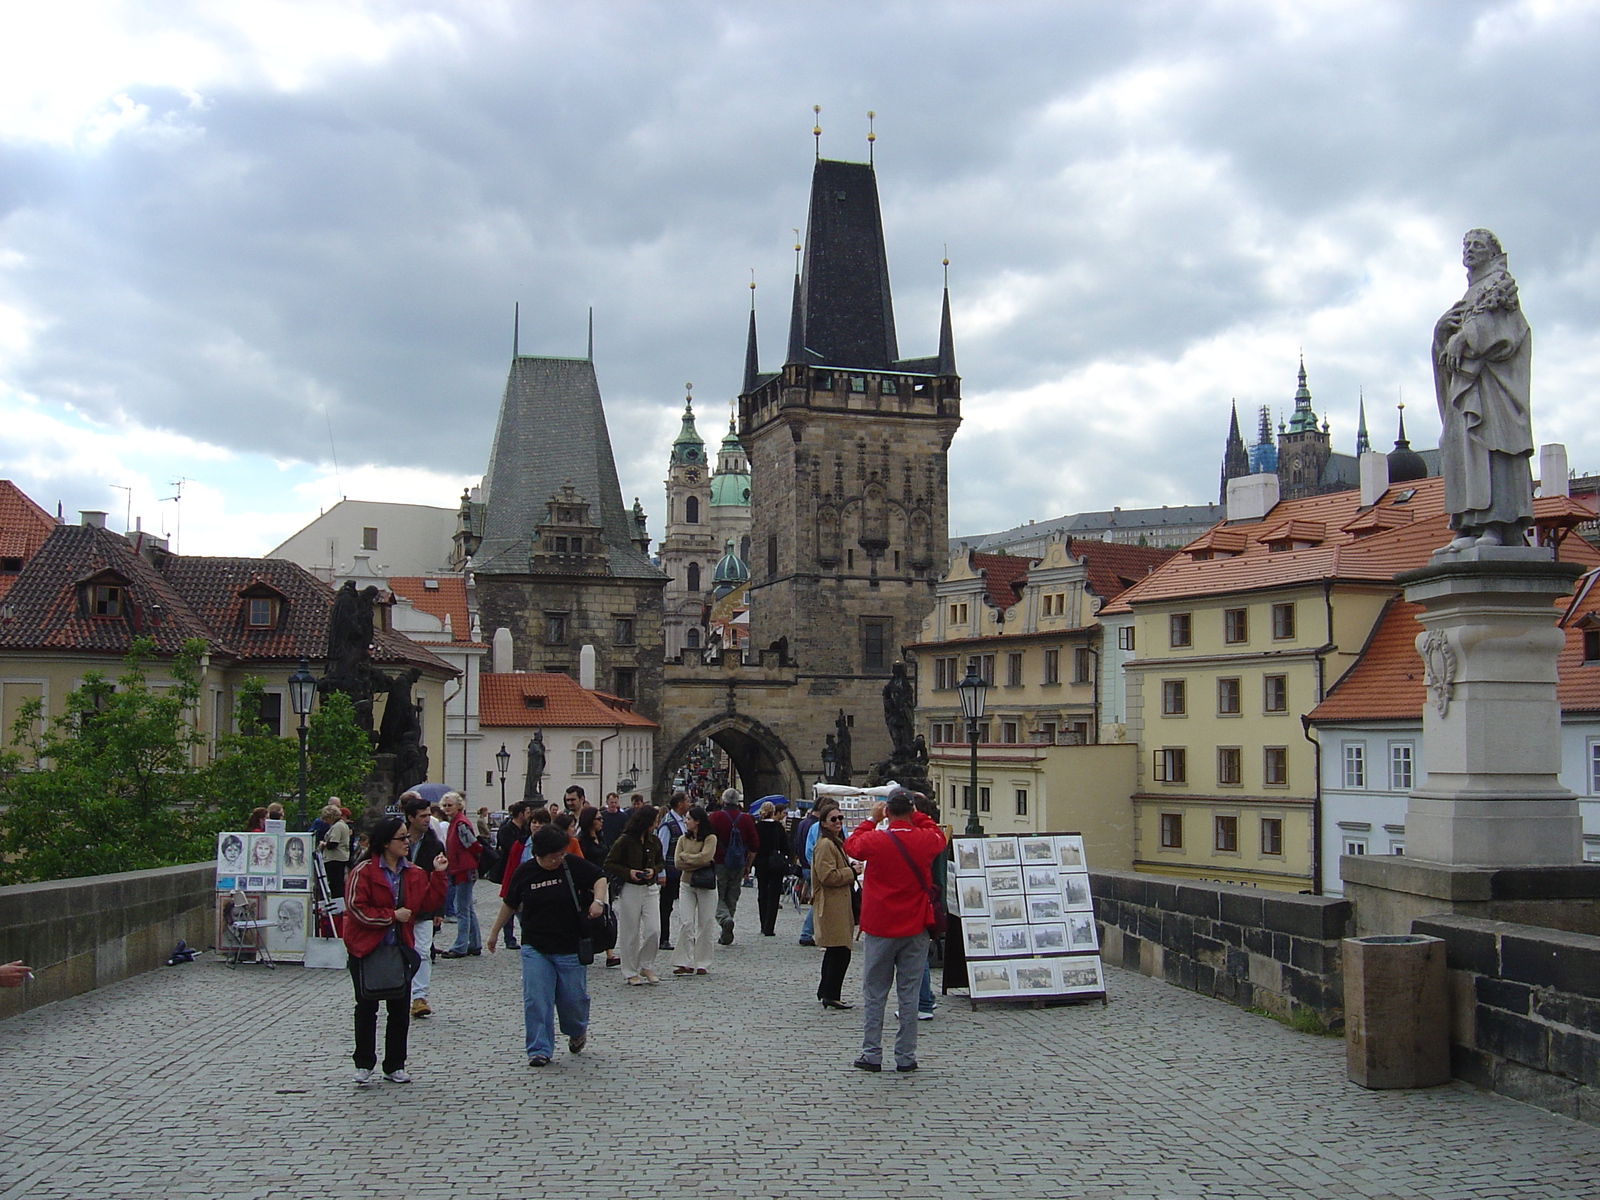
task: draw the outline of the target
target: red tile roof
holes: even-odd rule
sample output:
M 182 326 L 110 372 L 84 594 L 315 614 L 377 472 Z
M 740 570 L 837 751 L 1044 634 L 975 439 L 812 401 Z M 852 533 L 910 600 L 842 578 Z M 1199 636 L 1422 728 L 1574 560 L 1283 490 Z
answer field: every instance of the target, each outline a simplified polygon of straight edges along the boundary
M 1146 577 L 1180 552 L 1173 549 L 1137 546 L 1083 539 L 1068 539 L 1066 550 L 1074 558 L 1085 563 L 1088 584 L 1092 592 L 1108 604 L 1123 592 Z
M 38 551 L 58 522 L 9 480 L 0 480 L 0 558 L 18 558 L 25 563 Z M 0 597 L 4 597 L 16 579 L 13 574 L 0 574 Z
M 972 550 L 969 554 L 969 566 L 984 580 L 985 589 L 991 603 L 1002 612 L 1019 602 L 1018 582 L 1025 582 L 1030 568 L 1037 560 L 1028 557 L 980 553 Z
M 480 675 L 479 724 L 483 727 L 600 727 L 659 728 L 655 723 L 632 711 L 631 702 L 601 692 L 587 690 L 569 676 L 560 673 L 531 672 L 527 673 L 484 673 Z
M 389 589 L 399 597 L 409 601 L 417 610 L 439 619 L 450 618 L 453 643 L 471 643 L 471 621 L 465 578 L 456 574 L 422 577 L 389 577 Z M 436 587 L 428 588 L 427 583 L 434 583 Z

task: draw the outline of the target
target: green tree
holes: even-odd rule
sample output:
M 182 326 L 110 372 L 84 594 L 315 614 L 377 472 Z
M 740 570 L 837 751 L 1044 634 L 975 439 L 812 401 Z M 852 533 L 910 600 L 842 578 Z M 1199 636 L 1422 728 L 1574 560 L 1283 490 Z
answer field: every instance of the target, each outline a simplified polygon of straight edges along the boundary
M 307 804 L 309 816 L 313 816 L 333 797 L 338 797 L 343 804 L 358 814 L 363 806 L 362 785 L 373 769 L 374 761 L 369 736 L 357 725 L 353 703 L 343 692 L 326 694 L 309 720 Z
M 196 790 L 203 797 L 208 818 L 195 833 L 200 837 L 227 829 L 244 829 L 251 810 L 271 804 L 295 789 L 297 762 L 294 744 L 274 733 L 261 718 L 264 687 L 258 678 L 247 676 L 236 693 L 234 707 L 238 732 L 220 732 L 216 738 L 216 756 L 204 770 Z M 193 848 L 200 858 L 210 857 L 215 848 L 197 843 Z

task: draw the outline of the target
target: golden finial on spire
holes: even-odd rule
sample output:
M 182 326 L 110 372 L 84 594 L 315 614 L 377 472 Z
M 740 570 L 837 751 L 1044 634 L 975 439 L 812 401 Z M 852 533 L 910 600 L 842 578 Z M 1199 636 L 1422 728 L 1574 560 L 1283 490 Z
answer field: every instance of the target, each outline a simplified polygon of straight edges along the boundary
M 813 104 L 813 109 L 815 120 L 813 131 L 814 138 L 816 139 L 816 158 L 820 161 L 820 139 L 822 131 L 820 125 L 820 116 L 821 106 L 817 104 Z
M 793 228 L 795 239 L 794 251 L 796 255 L 796 274 L 799 275 L 801 270 L 801 262 L 802 246 L 800 238 L 800 230 L 797 228 Z
M 873 155 L 875 139 L 874 125 L 875 117 L 875 112 L 870 109 L 867 113 L 869 120 L 869 131 L 867 137 L 869 148 L 869 166 L 873 164 Z
M 752 294 L 751 299 L 752 310 L 754 309 L 755 299 L 754 295 L 756 288 L 755 270 L 752 266 L 750 269 L 751 279 L 749 285 Z
M 686 408 L 692 407 L 692 382 L 686 382 L 685 386 L 686 392 Z

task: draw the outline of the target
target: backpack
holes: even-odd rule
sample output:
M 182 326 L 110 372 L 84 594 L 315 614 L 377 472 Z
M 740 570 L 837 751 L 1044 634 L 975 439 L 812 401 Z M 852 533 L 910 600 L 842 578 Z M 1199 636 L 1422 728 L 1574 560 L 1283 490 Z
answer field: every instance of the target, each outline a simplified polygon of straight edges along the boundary
M 679 874 L 673 864 L 674 855 L 676 847 L 683 834 L 685 826 L 682 818 L 669 809 L 667 816 L 663 822 L 668 831 L 668 843 L 664 855 L 665 866 L 671 875 Z
M 742 814 L 737 812 L 727 811 L 730 823 L 729 842 L 724 859 L 724 865 L 731 869 L 742 870 L 746 860 L 746 850 L 738 823 Z
M 806 844 L 810 829 L 817 824 L 817 818 L 809 815 L 798 824 L 792 843 L 794 858 L 800 869 L 809 871 L 812 863 L 806 853 Z

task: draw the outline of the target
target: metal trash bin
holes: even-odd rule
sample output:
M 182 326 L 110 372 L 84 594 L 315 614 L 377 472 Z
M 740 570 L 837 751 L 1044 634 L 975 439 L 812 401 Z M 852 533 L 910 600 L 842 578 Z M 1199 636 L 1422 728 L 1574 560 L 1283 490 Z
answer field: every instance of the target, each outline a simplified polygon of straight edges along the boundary
M 1449 1016 L 1446 977 L 1446 944 L 1442 939 L 1420 935 L 1353 937 L 1342 940 L 1347 1070 L 1350 1081 L 1370 1089 L 1399 1089 L 1433 1087 L 1450 1081 Z

